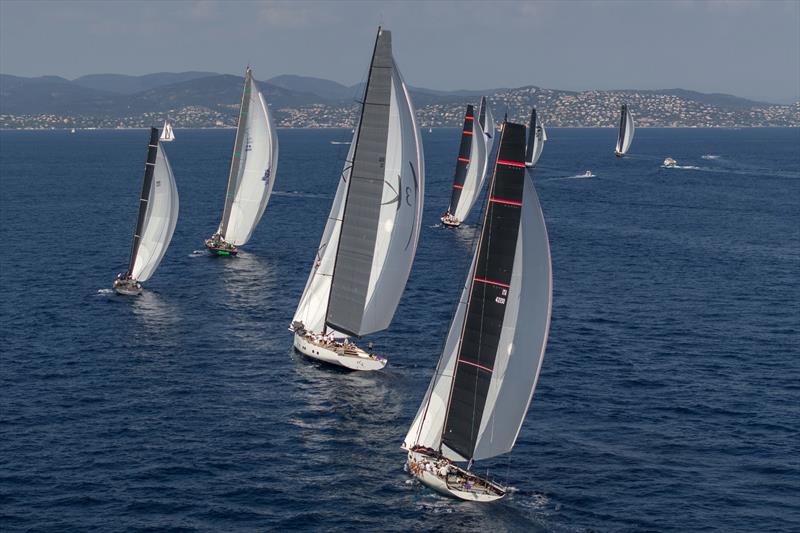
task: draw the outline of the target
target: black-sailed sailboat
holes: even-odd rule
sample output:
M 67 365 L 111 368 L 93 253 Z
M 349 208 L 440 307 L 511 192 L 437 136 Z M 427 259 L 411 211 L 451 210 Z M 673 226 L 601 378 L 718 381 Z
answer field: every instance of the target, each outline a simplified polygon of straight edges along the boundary
M 628 151 L 632 142 L 635 130 L 635 125 L 632 113 L 631 113 L 626 104 L 622 104 L 619 131 L 617 143 L 615 149 L 615 155 L 618 157 L 623 157 Z
M 458 227 L 467 217 L 479 195 L 485 181 L 489 168 L 488 164 L 495 136 L 495 126 L 493 117 L 486 98 L 482 96 L 478 116 L 474 115 L 474 106 L 470 104 L 466 110 L 459 151 L 457 158 L 449 206 L 441 218 L 443 225 L 450 227 Z
M 543 150 L 544 144 L 547 140 L 546 130 L 543 123 L 539 120 L 536 109 L 532 108 L 528 131 L 528 140 L 525 159 L 526 166 L 530 168 L 535 167 Z
M 464 500 L 486 502 L 503 498 L 506 488 L 471 471 L 473 461 L 490 458 L 508 452 L 513 448 L 532 397 L 542 364 L 549 329 L 552 301 L 552 280 L 549 244 L 543 213 L 525 163 L 526 135 L 524 124 L 504 123 L 479 238 L 465 284 L 447 336 L 443 352 L 423 401 L 402 445 L 408 453 L 407 467 L 412 475 L 437 492 Z M 466 467 L 457 466 L 458 461 L 467 463 Z
M 175 179 L 163 147 L 159 140 L 159 132 L 157 128 L 151 128 L 148 146 L 148 152 L 140 197 L 137 221 L 134 232 L 128 270 L 123 274 L 118 274 L 112 287 L 120 295 L 139 295 L 142 291 L 142 283 L 151 277 L 159 265 L 172 238 L 178 217 L 179 201 Z

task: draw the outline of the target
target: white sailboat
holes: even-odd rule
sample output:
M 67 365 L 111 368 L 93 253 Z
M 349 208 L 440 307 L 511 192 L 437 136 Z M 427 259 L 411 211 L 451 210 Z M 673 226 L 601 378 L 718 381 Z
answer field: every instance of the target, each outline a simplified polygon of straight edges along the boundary
M 423 401 L 402 445 L 408 452 L 407 466 L 412 475 L 437 492 L 464 500 L 485 502 L 502 498 L 507 491 L 504 487 L 469 471 L 473 461 L 490 458 L 508 452 L 513 448 L 534 392 L 543 360 L 550 322 L 552 299 L 552 277 L 549 244 L 543 213 L 525 163 L 525 125 L 506 123 L 502 132 L 479 239 L 457 309 L 451 323 L 444 349 Z M 467 467 L 457 466 L 457 462 L 467 462 Z
M 175 140 L 175 138 L 171 122 L 168 117 L 164 122 L 161 135 L 159 140 L 162 142 L 170 142 Z
M 531 117 L 528 132 L 528 139 L 525 162 L 527 167 L 531 168 L 535 166 L 539 159 L 543 150 L 544 143 L 547 139 L 546 131 L 543 123 L 538 121 L 536 109 L 534 108 L 531 113 Z
M 627 104 L 622 104 L 621 109 L 621 115 L 619 133 L 615 150 L 615 154 L 618 158 L 624 156 L 628 151 L 632 142 L 635 130 L 635 125 L 632 113 L 628 109 Z
M 350 339 L 388 328 L 404 290 L 414 257 L 420 232 L 424 187 L 424 159 L 420 134 L 409 92 L 392 57 L 391 32 L 379 28 L 371 64 L 360 116 L 311 272 L 289 329 L 294 332 L 294 347 L 308 357 L 354 370 L 376 370 L 385 367 L 385 358 L 357 347 Z
M 139 295 L 142 291 L 142 283 L 151 277 L 160 263 L 172 238 L 178 217 L 179 201 L 175 179 L 165 152 L 159 141 L 158 129 L 151 128 L 147 159 L 140 198 L 138 215 L 133 240 L 128 269 L 126 273 L 117 275 L 112 288 L 119 294 L 128 295 Z
M 259 90 L 252 74 L 250 67 L 246 69 L 243 93 L 222 218 L 216 233 L 204 242 L 210 253 L 220 256 L 237 255 L 239 246 L 248 242 L 266 207 L 274 185 L 278 159 L 278 142 L 276 129 L 263 96 Z
M 472 105 L 467 106 L 461 140 L 452 187 L 450 203 L 447 210 L 441 217 L 442 224 L 449 227 L 458 227 L 466 219 L 481 191 L 488 172 L 488 163 L 493 145 L 495 133 L 494 119 L 485 97 L 482 97 L 479 111 L 478 120 L 475 120 L 474 109 Z

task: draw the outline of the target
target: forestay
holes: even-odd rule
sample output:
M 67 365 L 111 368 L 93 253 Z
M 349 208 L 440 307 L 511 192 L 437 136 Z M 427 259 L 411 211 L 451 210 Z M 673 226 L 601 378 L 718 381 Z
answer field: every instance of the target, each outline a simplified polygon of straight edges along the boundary
M 525 170 L 525 127 L 517 124 L 505 124 L 480 238 L 463 292 L 446 341 L 445 348 L 422 405 L 404 441 L 405 448 L 421 445 L 441 450 L 444 455 L 453 460 L 483 459 L 509 451 L 514 445 L 534 390 L 541 366 L 550 322 L 552 286 L 549 246 L 543 215 L 532 182 Z
M 140 203 L 140 211 L 135 234 L 129 273 L 132 278 L 142 282 L 150 278 L 160 263 L 172 238 L 178 217 L 179 201 L 175 180 L 163 146 L 158 141 L 158 130 L 152 127 L 148 158 Z
M 353 163 L 347 188 L 327 310 L 326 324 L 335 330 L 358 336 L 385 329 L 390 323 L 405 287 L 418 242 L 424 193 L 424 167 L 421 140 L 409 94 L 392 57 L 390 31 L 379 31 L 372 60 L 353 151 Z
M 218 231 L 228 243 L 238 246 L 247 243 L 266 208 L 273 187 L 278 159 L 278 141 L 274 124 L 262 94 L 258 89 L 249 67 L 246 72 L 242 101 L 223 215 Z

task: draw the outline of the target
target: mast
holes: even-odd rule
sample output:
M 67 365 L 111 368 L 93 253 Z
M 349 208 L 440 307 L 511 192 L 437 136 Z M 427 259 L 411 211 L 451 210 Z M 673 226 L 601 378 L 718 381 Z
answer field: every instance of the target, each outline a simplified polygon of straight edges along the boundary
M 458 353 L 440 442 L 469 461 L 473 459 L 479 431 L 503 329 L 508 291 L 519 289 L 511 285 L 521 217 L 525 170 L 525 126 L 505 122 L 502 133 L 476 254 L 475 270 L 470 281 L 469 296 L 459 344 Z
M 151 127 L 150 132 L 150 139 L 148 145 L 148 152 L 142 186 L 137 223 L 134 232 L 130 258 L 127 273 L 129 277 L 132 274 L 140 242 L 146 216 L 156 160 L 158 151 L 159 133 L 157 128 Z
M 245 136 L 245 132 L 249 110 L 252 75 L 249 65 L 246 70 L 243 92 L 240 108 L 240 113 L 237 125 L 237 131 L 229 175 L 222 220 L 220 226 L 219 232 L 224 239 L 229 223 L 232 205 L 235 197 L 242 165 L 242 147 L 244 143 Z
M 474 114 L 474 107 L 470 103 L 466 110 L 459 151 L 453 182 L 450 203 L 448 209 L 449 213 L 454 214 L 459 202 L 464 185 L 471 156 Z M 481 111 L 481 120 L 485 122 L 485 110 L 482 106 Z

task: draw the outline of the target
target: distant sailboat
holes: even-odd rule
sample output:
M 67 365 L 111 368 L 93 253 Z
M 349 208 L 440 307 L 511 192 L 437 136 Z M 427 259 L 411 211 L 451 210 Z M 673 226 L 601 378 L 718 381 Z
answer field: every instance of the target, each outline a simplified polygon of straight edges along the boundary
M 164 122 L 160 139 L 161 142 L 170 142 L 176 139 L 175 138 L 171 122 L 168 117 Z
M 423 401 L 402 445 L 408 452 L 407 466 L 412 475 L 437 492 L 460 499 L 485 502 L 502 498 L 506 492 L 505 488 L 470 471 L 473 461 L 490 458 L 508 452 L 513 448 L 531 400 L 539 376 L 549 330 L 552 302 L 552 277 L 549 244 L 543 213 L 525 163 L 525 125 L 506 123 L 502 132 L 479 239 L 457 309 L 451 323 L 442 354 Z M 466 468 L 458 467 L 455 462 L 468 462 Z
M 621 109 L 621 115 L 618 139 L 615 150 L 615 154 L 617 157 L 621 157 L 627 154 L 633 139 L 635 129 L 635 125 L 633 117 L 626 104 L 622 104 Z
M 179 208 L 179 199 L 174 177 L 164 149 L 160 144 L 158 129 L 151 127 L 147 159 L 139 205 L 139 209 L 128 268 L 126 274 L 119 274 L 112 287 L 118 294 L 129 295 L 136 295 L 142 292 L 141 282 L 147 281 L 158 267 L 171 240 L 177 220 Z
M 441 220 L 445 226 L 458 227 L 467 217 L 482 189 L 488 170 L 488 161 L 493 145 L 495 132 L 493 116 L 488 106 L 486 98 L 482 96 L 478 118 L 476 121 L 472 104 L 467 106 L 461 140 L 452 187 L 450 203 L 446 212 L 442 215 Z
M 248 242 L 266 207 L 273 188 L 278 160 L 278 141 L 275 127 L 263 96 L 258 89 L 251 70 L 248 66 L 245 75 L 244 87 L 222 219 L 216 233 L 204 243 L 211 254 L 222 256 L 236 255 L 240 246 Z
M 408 90 L 392 57 L 391 32 L 379 28 L 369 71 L 360 117 L 310 275 L 289 329 L 294 332 L 294 347 L 308 357 L 354 370 L 376 370 L 385 367 L 385 358 L 359 348 L 347 339 L 383 330 L 389 326 L 405 287 L 414 257 L 420 232 L 424 187 L 424 160 L 420 133 Z
M 535 166 L 539 159 L 543 150 L 544 142 L 548 141 L 544 124 L 538 121 L 536 109 L 532 109 L 530 122 L 528 130 L 528 138 L 525 162 L 527 167 L 531 168 Z

